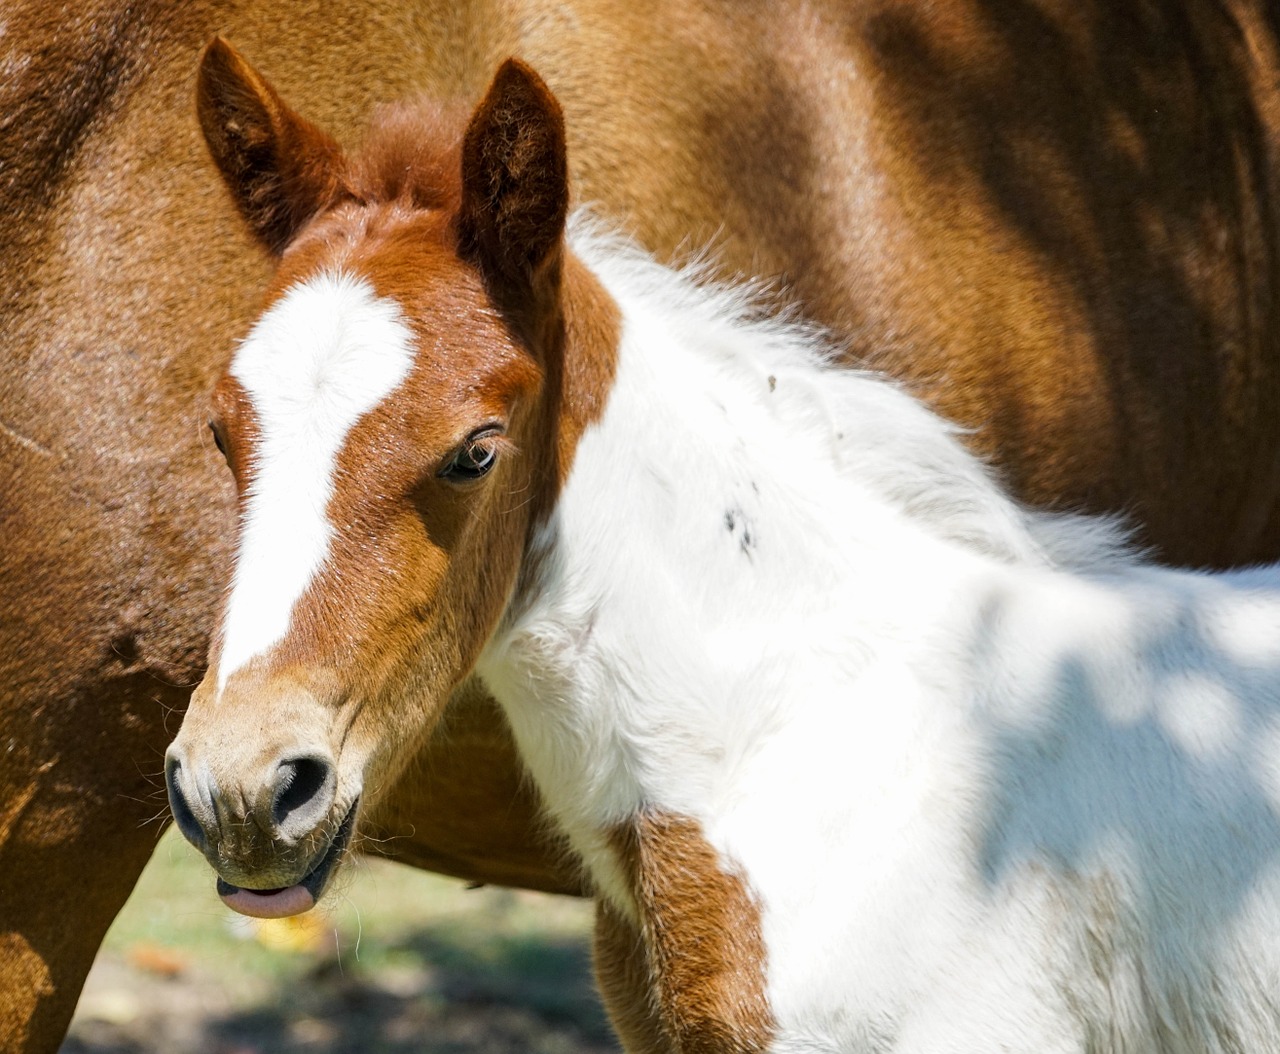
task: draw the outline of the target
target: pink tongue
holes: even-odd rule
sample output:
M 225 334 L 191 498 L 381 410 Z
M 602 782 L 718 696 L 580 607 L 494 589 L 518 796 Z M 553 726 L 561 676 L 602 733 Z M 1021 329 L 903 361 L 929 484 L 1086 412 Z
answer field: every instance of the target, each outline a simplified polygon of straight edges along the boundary
M 279 918 L 300 914 L 316 905 L 312 893 L 301 885 L 296 885 L 279 890 L 263 892 L 237 888 L 234 893 L 221 895 L 222 901 L 229 907 L 243 915 L 260 918 Z

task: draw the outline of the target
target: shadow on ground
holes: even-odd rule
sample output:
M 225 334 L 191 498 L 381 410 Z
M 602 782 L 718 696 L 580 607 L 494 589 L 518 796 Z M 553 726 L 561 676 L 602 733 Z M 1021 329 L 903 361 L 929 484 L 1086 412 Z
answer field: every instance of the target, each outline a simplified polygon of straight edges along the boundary
M 133 1005 L 114 1015 L 108 1000 L 98 1014 L 78 1021 L 60 1054 L 157 1054 L 183 1050 L 195 1054 L 397 1054 L 401 1052 L 595 1054 L 617 1049 L 594 992 L 586 939 L 516 935 L 475 943 L 462 934 L 418 929 L 379 950 L 376 964 L 357 961 L 354 951 L 314 958 L 300 975 L 272 982 L 251 1007 L 209 1012 L 209 1003 L 217 1001 L 218 979 L 204 977 L 194 968 L 174 977 L 123 975 L 131 969 L 123 961 L 105 965 L 119 969 Z

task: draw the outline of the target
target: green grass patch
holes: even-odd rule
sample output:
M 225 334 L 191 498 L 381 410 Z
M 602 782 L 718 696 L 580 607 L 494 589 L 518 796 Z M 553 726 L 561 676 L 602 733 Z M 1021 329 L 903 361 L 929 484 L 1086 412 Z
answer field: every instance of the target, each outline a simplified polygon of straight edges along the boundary
M 125 908 L 109 931 L 63 1054 L 143 1054 L 180 1049 L 219 1054 L 288 1054 L 309 1051 L 397 1054 L 402 1051 L 573 1054 L 617 1049 L 596 999 L 590 973 L 591 904 L 583 901 L 497 888 L 468 889 L 463 883 L 369 857 L 349 866 L 321 907 L 298 920 L 261 924 L 232 913 L 215 897 L 213 872 L 195 851 L 172 830 L 162 840 Z

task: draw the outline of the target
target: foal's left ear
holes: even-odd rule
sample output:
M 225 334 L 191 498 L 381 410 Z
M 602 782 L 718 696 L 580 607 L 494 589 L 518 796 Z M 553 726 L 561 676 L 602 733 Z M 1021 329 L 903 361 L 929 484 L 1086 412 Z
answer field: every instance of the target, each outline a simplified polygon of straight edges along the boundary
M 539 76 L 528 65 L 510 58 L 502 66 L 470 123 L 463 143 L 461 207 L 458 220 L 461 254 L 479 267 L 501 306 L 520 312 L 538 296 L 540 283 L 558 274 L 560 249 L 568 207 L 567 161 L 562 108 Z
M 345 181 L 346 163 L 341 147 L 327 134 L 291 109 L 268 81 L 223 38 L 215 36 L 202 57 L 197 78 L 197 112 L 208 149 L 243 218 L 260 241 L 275 255 L 279 255 L 307 221 L 347 192 Z

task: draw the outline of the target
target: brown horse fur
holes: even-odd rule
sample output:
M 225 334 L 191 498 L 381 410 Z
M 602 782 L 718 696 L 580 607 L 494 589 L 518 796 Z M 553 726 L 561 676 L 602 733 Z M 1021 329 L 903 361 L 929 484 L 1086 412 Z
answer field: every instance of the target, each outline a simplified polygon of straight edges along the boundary
M 612 842 L 627 874 L 639 924 L 624 919 L 603 899 L 597 906 L 596 972 L 618 1031 L 630 1050 L 667 1049 L 694 1054 L 760 1054 L 767 1049 L 775 1028 L 765 991 L 766 957 L 759 910 L 742 879 L 726 869 L 695 819 L 665 814 L 640 814 L 613 832 Z M 638 966 L 647 967 L 644 973 L 632 973 Z
M 4 353 L 0 376 L 0 992 L 0 1048 L 54 1051 L 98 942 L 154 844 L 161 753 L 201 667 L 232 544 L 234 488 L 204 429 L 206 396 L 265 284 L 268 266 L 219 189 L 191 112 L 191 73 L 215 31 L 235 38 L 310 115 L 348 141 L 375 102 L 417 94 L 475 100 L 503 58 L 519 53 L 537 65 L 565 107 L 574 186 L 668 259 L 712 242 L 722 271 L 776 278 L 803 310 L 965 422 L 1029 501 L 1132 512 L 1145 540 L 1175 561 L 1224 565 L 1280 555 L 1276 250 L 1277 14 L 1258 0 L 1141 4 L 1124 0 L 954 0 L 925 7 L 890 0 L 627 4 L 428 0 L 337 9 L 311 0 L 162 3 L 89 0 L 70 9 L 17 0 L 6 8 L 0 86 Z M 576 889 L 573 869 L 544 839 L 501 722 L 481 694 L 469 689 L 387 803 L 377 826 L 389 852 L 424 868 L 537 888 Z

